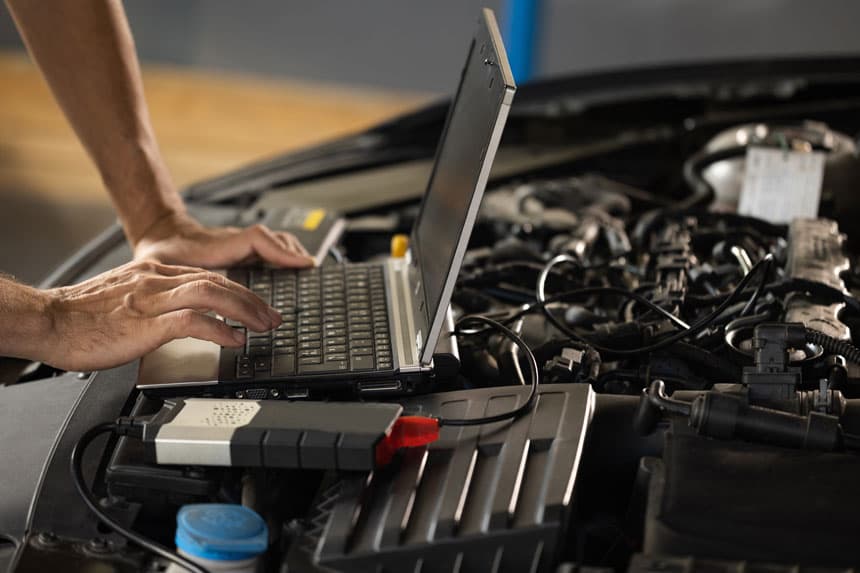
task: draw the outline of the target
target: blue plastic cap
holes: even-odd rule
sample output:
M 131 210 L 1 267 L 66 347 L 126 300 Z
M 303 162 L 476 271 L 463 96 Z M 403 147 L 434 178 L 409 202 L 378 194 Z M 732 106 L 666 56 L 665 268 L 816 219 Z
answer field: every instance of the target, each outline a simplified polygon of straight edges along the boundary
M 190 504 L 182 507 L 177 515 L 177 529 L 175 539 L 177 548 L 190 555 L 212 560 L 221 560 L 228 561 L 252 558 L 264 552 L 268 545 L 268 529 L 262 518 L 254 511 L 241 505 L 229 504 Z

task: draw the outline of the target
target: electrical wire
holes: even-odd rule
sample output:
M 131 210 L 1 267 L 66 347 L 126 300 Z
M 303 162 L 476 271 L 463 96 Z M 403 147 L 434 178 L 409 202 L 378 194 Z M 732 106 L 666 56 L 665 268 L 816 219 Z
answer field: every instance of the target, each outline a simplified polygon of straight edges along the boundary
M 749 273 L 741 279 L 735 289 L 709 314 L 696 322 L 687 330 L 680 331 L 655 343 L 637 348 L 629 349 L 617 349 L 598 345 L 591 342 L 585 337 L 575 332 L 552 317 L 551 321 L 570 337 L 589 345 L 601 352 L 622 356 L 630 356 L 652 352 L 664 348 L 689 336 L 694 336 L 706 328 L 739 298 L 748 285 L 769 261 L 774 258 L 769 254 L 753 266 Z M 504 321 L 508 323 L 536 309 L 544 309 L 549 303 L 575 296 L 594 293 L 611 287 L 586 287 L 560 293 L 531 304 L 510 316 Z
M 841 340 L 815 330 L 806 328 L 806 339 L 807 341 L 820 346 L 829 353 L 841 355 L 850 361 L 856 364 L 860 364 L 860 349 L 847 341 Z
M 772 267 L 772 257 L 766 260 L 765 265 L 761 272 L 761 278 L 757 287 L 748 301 L 740 313 L 738 317 L 744 317 L 753 311 L 756 303 L 764 290 Z
M 81 497 L 90 510 L 104 523 L 113 530 L 135 544 L 193 573 L 209 573 L 206 568 L 147 538 L 123 526 L 104 512 L 87 486 L 83 475 L 82 462 L 84 453 L 95 438 L 102 434 L 118 432 L 119 426 L 115 423 L 104 423 L 89 429 L 82 435 L 73 448 L 70 460 L 70 469 L 73 482 Z
M 486 332 L 482 330 L 463 331 L 459 327 L 470 322 L 478 322 L 484 324 L 490 329 L 494 329 L 511 341 L 522 350 L 525 355 L 529 370 L 531 384 L 531 388 L 526 400 L 522 405 L 509 411 L 491 416 L 465 419 L 437 418 L 438 426 L 473 426 L 493 423 L 517 418 L 529 412 L 535 404 L 537 398 L 540 372 L 535 355 L 521 337 L 500 322 L 481 315 L 469 315 L 457 320 L 457 334 L 476 334 Z M 522 377 L 522 372 L 517 369 L 521 384 L 525 386 L 525 381 Z
M 595 289 L 592 294 L 617 294 L 633 300 L 660 314 L 682 329 L 690 329 L 689 325 L 684 321 L 665 309 L 656 304 L 645 297 L 633 291 L 617 287 L 605 286 L 587 287 L 581 290 Z M 565 254 L 561 254 L 550 260 L 539 275 L 536 288 L 536 295 L 537 301 L 544 310 L 551 300 L 547 300 L 545 290 L 548 277 L 554 266 L 564 263 L 576 264 L 581 266 L 578 260 Z M 549 319 L 553 321 L 555 317 Z

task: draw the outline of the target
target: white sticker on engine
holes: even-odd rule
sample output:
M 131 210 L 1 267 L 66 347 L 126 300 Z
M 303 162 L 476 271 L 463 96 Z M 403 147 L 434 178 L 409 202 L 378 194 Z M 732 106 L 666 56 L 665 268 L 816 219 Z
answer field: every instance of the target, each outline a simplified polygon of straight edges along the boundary
M 824 170 L 825 154 L 820 152 L 805 152 L 757 147 L 750 147 L 746 155 L 744 179 L 739 202 L 738 210 L 740 214 L 759 218 L 777 224 L 789 223 L 796 218 L 813 218 L 817 216 Z

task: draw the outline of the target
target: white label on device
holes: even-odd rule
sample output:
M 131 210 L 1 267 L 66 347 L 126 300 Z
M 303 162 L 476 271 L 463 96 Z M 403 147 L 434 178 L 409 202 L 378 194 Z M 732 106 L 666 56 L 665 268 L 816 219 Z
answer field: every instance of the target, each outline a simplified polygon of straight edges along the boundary
M 824 170 L 825 154 L 818 152 L 803 152 L 757 147 L 750 147 L 746 153 L 745 174 L 738 209 L 740 214 L 759 218 L 777 224 L 788 223 L 797 218 L 813 218 L 817 216 Z
M 175 418 L 160 428 L 155 438 L 156 461 L 161 464 L 205 465 L 231 466 L 231 455 L 230 444 L 236 429 L 249 424 L 260 409 L 260 402 L 239 400 L 195 399 L 188 399 Z
M 182 409 L 169 424 L 174 426 L 220 428 L 234 428 L 243 426 L 248 424 L 260 410 L 260 405 L 257 401 L 205 399 L 187 399 Z

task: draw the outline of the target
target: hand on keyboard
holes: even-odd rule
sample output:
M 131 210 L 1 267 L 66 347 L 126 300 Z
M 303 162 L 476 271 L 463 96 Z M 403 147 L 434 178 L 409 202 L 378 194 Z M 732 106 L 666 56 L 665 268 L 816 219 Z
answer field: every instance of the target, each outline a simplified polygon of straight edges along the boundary
M 162 265 L 148 260 L 122 266 L 77 285 L 42 291 L 48 326 L 33 355 L 27 356 L 64 369 L 89 371 L 114 366 L 139 357 L 173 339 L 190 337 L 212 341 L 223 346 L 244 346 L 245 336 L 206 312 L 212 311 L 244 325 L 253 331 L 268 331 L 280 325 L 282 321 L 279 314 L 251 291 L 221 275 L 197 268 Z
M 291 233 L 274 231 L 260 224 L 244 229 L 232 227 L 204 227 L 186 215 L 170 215 L 157 223 L 135 242 L 134 251 L 136 260 L 153 259 L 170 264 L 184 264 L 212 268 L 225 268 L 258 259 L 278 267 L 300 268 L 314 266 L 314 260 L 296 238 Z

